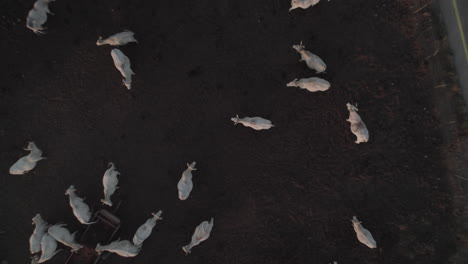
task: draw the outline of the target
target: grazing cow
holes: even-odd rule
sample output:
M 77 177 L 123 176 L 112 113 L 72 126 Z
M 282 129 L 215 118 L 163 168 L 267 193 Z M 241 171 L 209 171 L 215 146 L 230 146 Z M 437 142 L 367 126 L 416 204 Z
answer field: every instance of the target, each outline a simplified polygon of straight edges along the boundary
M 125 55 L 118 49 L 112 49 L 111 54 L 115 67 L 116 67 L 124 78 L 123 82 L 126 87 L 130 90 L 131 88 L 132 77 L 135 73 L 131 70 L 131 66 L 129 58 Z
M 56 224 L 48 228 L 48 234 L 61 243 L 71 248 L 72 252 L 76 252 L 84 246 L 78 244 L 75 240 L 76 231 L 72 235 L 69 230 L 65 228 L 66 224 Z
M 124 31 L 111 36 L 106 39 L 103 40 L 100 36 L 96 43 L 99 46 L 109 44 L 107 45 L 116 46 L 122 46 L 128 43 L 133 42 L 138 42 L 134 37 L 134 33 L 130 31 L 126 30 Z
M 240 118 L 237 114 L 236 117 L 231 118 L 231 121 L 233 121 L 235 125 L 240 123 L 241 124 L 246 127 L 249 127 L 255 130 L 266 130 L 271 128 L 274 127 L 274 126 L 271 121 L 260 117 L 248 117 Z
M 15 163 L 11 166 L 9 172 L 13 175 L 21 175 L 26 173 L 31 170 L 36 166 L 37 162 L 43 159 L 45 159 L 42 155 L 42 151 L 38 148 L 37 147 L 34 142 L 29 142 L 28 146 L 24 150 L 31 151 L 28 155 L 21 158 Z
M 138 228 L 134 236 L 132 241 L 135 246 L 141 247 L 144 241 L 151 235 L 152 231 L 156 224 L 157 220 L 162 220 L 161 213 L 162 215 L 162 211 L 161 210 L 157 212 L 159 213 L 152 213 L 153 217 L 148 219 L 145 223 Z
M 30 10 L 28 14 L 26 23 L 26 27 L 32 30 L 34 33 L 39 34 L 45 34 L 44 30 L 46 29 L 41 26 L 47 21 L 47 14 L 49 14 L 54 15 L 50 11 L 48 6 L 51 1 L 56 1 L 54 0 L 37 0 L 34 5 L 34 7 Z
M 69 195 L 69 203 L 73 211 L 73 213 L 80 223 L 85 224 L 92 224 L 96 222 L 89 222 L 91 219 L 91 212 L 89 207 L 85 202 L 84 204 L 84 199 L 83 199 L 79 197 L 75 194 L 76 188 L 72 185 L 66 190 L 65 195 Z
M 109 163 L 110 167 L 106 170 L 103 177 L 104 195 L 104 199 L 101 199 L 101 202 L 109 206 L 112 206 L 111 196 L 115 191 L 117 188 L 118 180 L 117 176 L 121 174 L 116 170 L 116 169 L 113 163 Z
M 291 8 L 288 10 L 291 11 L 294 9 L 299 8 L 306 9 L 310 7 L 311 6 L 313 6 L 320 2 L 320 0 L 292 0 L 291 3 Z
M 202 222 L 201 224 L 197 226 L 193 235 L 192 234 L 191 242 L 187 245 L 182 247 L 182 248 L 186 254 L 190 253 L 192 248 L 195 246 L 208 239 L 210 235 L 212 229 L 214 225 L 214 220 L 212 217 L 210 222 L 206 221 Z
M 375 248 L 377 247 L 376 242 L 369 231 L 363 227 L 362 228 L 361 222 L 355 217 L 357 216 L 353 216 L 352 223 L 353 223 L 353 227 L 359 241 L 364 244 L 370 248 Z
M 323 79 L 315 77 L 311 77 L 311 78 L 295 79 L 287 84 L 288 87 L 298 87 L 302 89 L 305 89 L 311 92 L 324 91 L 328 90 L 330 87 L 330 83 L 327 81 Z
M 193 162 L 190 164 L 186 163 L 188 168 L 182 173 L 182 176 L 178 183 L 177 188 L 178 186 L 178 195 L 180 200 L 186 200 L 190 194 L 193 188 L 192 175 L 192 171 L 196 170 L 195 166 L 197 162 Z
M 41 244 L 42 238 L 47 231 L 48 226 L 47 222 L 43 220 L 40 214 L 36 214 L 32 219 L 32 224 L 34 224 L 35 228 L 29 240 L 30 246 L 30 251 L 32 255 L 41 251 Z
M 359 114 L 357 113 L 358 109 L 357 107 L 352 105 L 349 103 L 347 103 L 347 108 L 349 111 L 349 117 L 346 121 L 350 122 L 350 127 L 352 132 L 357 138 L 358 139 L 354 142 L 357 144 L 365 142 L 368 142 L 369 138 L 369 133 L 365 124 L 362 120 Z
M 118 240 L 113 242 L 108 245 L 102 245 L 98 243 L 95 250 L 99 253 L 105 251 L 115 253 L 123 257 L 134 257 L 138 254 L 141 249 L 141 247 L 136 246 L 129 241 L 127 240 Z
M 326 65 L 322 59 L 316 55 L 306 50 L 305 51 L 305 47 L 302 43 L 302 42 L 298 45 L 294 45 L 292 46 L 297 52 L 301 54 L 301 60 L 299 61 L 305 61 L 307 65 L 310 69 L 314 70 L 318 73 L 321 73 L 325 71 L 327 66 Z
M 42 253 L 40 259 L 36 262 L 38 263 L 42 263 L 50 259 L 61 250 L 56 250 L 57 248 L 57 242 L 53 237 L 48 234 L 44 234 L 41 241 L 41 249 Z

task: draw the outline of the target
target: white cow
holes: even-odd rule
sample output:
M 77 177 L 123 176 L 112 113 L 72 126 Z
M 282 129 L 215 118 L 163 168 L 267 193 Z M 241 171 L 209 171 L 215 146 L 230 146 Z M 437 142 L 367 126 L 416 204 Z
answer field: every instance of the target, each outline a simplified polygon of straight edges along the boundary
M 131 42 L 138 42 L 134 37 L 134 33 L 130 31 L 126 30 L 124 31 L 111 36 L 106 39 L 103 40 L 100 36 L 96 44 L 97 45 L 99 46 L 109 44 L 107 45 L 117 46 L 121 46 Z
M 134 257 L 138 254 L 141 249 L 141 247 L 136 246 L 129 241 L 127 240 L 118 240 L 113 242 L 108 245 L 102 245 L 98 243 L 95 250 L 99 253 L 105 251 L 115 253 L 123 257 Z
M 64 224 L 56 224 L 48 228 L 48 234 L 61 243 L 71 248 L 73 253 L 74 252 L 75 252 L 82 248 L 83 246 L 79 244 L 75 241 L 75 239 L 76 232 L 75 231 L 72 235 L 69 230 L 63 226 L 67 226 Z
M 129 58 L 125 55 L 118 49 L 112 49 L 111 54 L 115 67 L 119 70 L 121 74 L 124 78 L 123 82 L 127 89 L 131 89 L 132 75 L 136 74 L 131 70 L 131 66 Z
M 320 2 L 320 0 L 292 0 L 291 3 L 291 8 L 288 10 L 290 11 L 297 8 L 307 9 L 308 8 L 311 6 L 313 6 Z
M 40 258 L 37 263 L 42 263 L 50 259 L 61 250 L 56 250 L 57 248 L 57 242 L 53 237 L 48 234 L 44 234 L 41 241 L 41 249 L 42 253 Z
M 156 213 L 152 213 L 153 217 L 148 219 L 145 223 L 138 228 L 134 236 L 132 241 L 135 246 L 137 246 L 141 247 L 144 241 L 151 235 L 152 231 L 156 224 L 157 220 L 162 220 L 161 213 L 162 215 L 162 211 L 161 210 Z
M 357 138 L 358 139 L 354 142 L 357 144 L 364 142 L 368 142 L 369 138 L 369 133 L 365 124 L 362 120 L 358 113 L 357 114 L 358 109 L 357 107 L 352 105 L 349 103 L 347 103 L 347 108 L 349 111 L 349 117 L 346 121 L 350 122 L 350 127 L 352 132 Z
M 327 67 L 323 60 L 321 58 L 314 54 L 306 50 L 305 51 L 305 47 L 302 43 L 302 42 L 298 45 L 294 45 L 292 46 L 297 52 L 301 54 L 301 60 L 299 61 L 305 61 L 307 65 L 310 69 L 314 70 L 318 73 L 321 73 L 325 71 Z
M 40 214 L 36 214 L 32 219 L 33 222 L 32 222 L 35 226 L 35 228 L 29 240 L 30 246 L 30 251 L 32 255 L 41 251 L 41 244 L 42 238 L 47 231 L 48 226 L 47 222 L 43 220 Z
M 357 238 L 360 242 L 364 244 L 370 248 L 375 248 L 377 247 L 376 242 L 373 238 L 371 233 L 361 225 L 361 223 L 354 215 L 352 220 L 354 231 L 356 232 Z
M 192 175 L 192 171 L 196 170 L 195 166 L 197 162 L 193 162 L 190 164 L 186 163 L 188 168 L 182 173 L 182 176 L 178 183 L 177 188 L 178 186 L 178 195 L 180 200 L 186 200 L 190 194 L 193 188 Z
M 305 89 L 311 92 L 324 91 L 328 90 L 330 87 L 330 83 L 327 81 L 323 79 L 315 77 L 311 77 L 311 78 L 295 79 L 287 84 L 288 87 L 298 87 L 302 89 Z
M 45 159 L 42 155 L 42 151 L 38 148 L 37 147 L 34 142 L 29 142 L 28 146 L 23 150 L 31 151 L 28 155 L 21 158 L 15 163 L 11 166 L 9 172 L 13 175 L 21 175 L 26 173 L 31 170 L 36 166 L 37 162 L 43 159 Z
M 106 170 L 103 177 L 104 195 L 104 199 L 101 199 L 101 202 L 109 206 L 112 206 L 111 196 L 115 191 L 117 188 L 118 180 L 117 176 L 121 174 L 116 170 L 116 169 L 113 163 L 109 163 L 110 167 Z
M 79 197 L 75 194 L 76 188 L 72 185 L 66 190 L 65 195 L 69 195 L 69 203 L 73 211 L 73 213 L 80 223 L 85 224 L 92 224 L 96 222 L 89 222 L 91 219 L 91 213 L 90 209 L 88 205 L 84 203 L 84 199 L 83 199 Z
M 272 128 L 274 126 L 271 121 L 260 117 L 248 117 L 240 118 L 237 114 L 236 117 L 231 118 L 231 121 L 233 121 L 235 125 L 240 123 L 241 124 L 246 127 L 249 127 L 255 130 L 264 130 Z
M 191 242 L 187 245 L 182 247 L 186 254 L 190 254 L 192 247 L 193 247 L 208 239 L 210 235 L 212 229 L 214 225 L 214 220 L 212 217 L 210 222 L 206 221 L 202 222 L 201 224 L 197 226 L 193 235 L 192 234 Z
M 34 5 L 34 6 L 29 12 L 27 18 L 26 27 L 32 30 L 34 33 L 39 34 L 44 34 L 44 30 L 46 29 L 41 26 L 47 21 L 47 14 L 49 14 L 54 15 L 50 11 L 48 6 L 51 1 L 56 1 L 54 0 L 37 0 Z

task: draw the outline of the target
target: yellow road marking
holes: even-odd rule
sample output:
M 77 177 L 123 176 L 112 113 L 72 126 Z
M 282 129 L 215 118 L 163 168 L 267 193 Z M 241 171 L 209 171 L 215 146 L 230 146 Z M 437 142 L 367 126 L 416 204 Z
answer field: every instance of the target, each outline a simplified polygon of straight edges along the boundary
M 465 35 L 463 29 L 462 23 L 459 12 L 458 6 L 457 4 L 457 0 L 453 0 L 453 6 L 455 13 L 461 38 L 467 62 L 468 62 L 468 49 L 467 44 L 465 39 Z

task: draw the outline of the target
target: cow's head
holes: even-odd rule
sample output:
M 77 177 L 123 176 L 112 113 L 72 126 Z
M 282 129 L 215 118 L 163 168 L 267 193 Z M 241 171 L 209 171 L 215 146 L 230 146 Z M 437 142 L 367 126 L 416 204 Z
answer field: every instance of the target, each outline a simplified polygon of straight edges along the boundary
M 238 115 L 236 113 L 236 117 L 232 117 L 231 120 L 232 121 L 234 122 L 234 125 L 238 124 L 240 119 Z
M 100 35 L 96 43 L 96 45 L 100 46 L 105 44 L 103 41 L 102 37 Z
M 32 219 L 33 222 L 31 223 L 36 224 L 42 220 L 41 216 L 39 215 L 41 214 L 36 214 Z
M 66 190 L 65 195 L 69 195 L 76 191 L 75 187 L 73 186 L 75 185 L 72 185 Z

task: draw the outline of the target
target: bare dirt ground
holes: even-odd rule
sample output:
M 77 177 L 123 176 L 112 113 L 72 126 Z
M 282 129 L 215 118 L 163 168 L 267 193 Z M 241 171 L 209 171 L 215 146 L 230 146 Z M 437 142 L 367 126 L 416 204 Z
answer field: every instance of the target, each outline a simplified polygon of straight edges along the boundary
M 0 258 L 15 263 L 29 263 L 28 239 L 32 231 L 31 218 L 38 212 L 50 223 L 66 222 L 71 230 L 85 230 L 73 216 L 64 193 L 71 183 L 93 208 L 99 208 L 102 195 L 102 176 L 109 161 L 113 161 L 121 173 L 118 196 L 124 199 L 118 213 L 124 223 L 119 238 L 130 239 L 137 228 L 155 211 L 162 209 L 164 217 L 137 257 L 128 259 L 112 256 L 107 263 L 328 263 L 336 259 L 340 263 L 444 263 L 455 250 L 453 204 L 448 183 L 440 123 L 435 115 L 431 74 L 421 51 L 425 43 L 414 38 L 415 26 L 422 13 L 413 14 L 411 1 L 395 0 L 341 0 L 323 1 L 313 8 L 288 12 L 290 1 L 227 1 L 59 0 L 49 6 L 55 15 L 49 17 L 47 34 L 39 37 L 24 27 L 25 17 L 33 4 L 32 0 L 2 1 L 0 30 L 3 67 L 0 88 L 1 143 L 0 147 L 0 209 L 1 229 L 7 232 L 0 236 Z M 330 91 L 314 94 L 284 85 L 292 79 L 314 76 L 291 47 L 302 40 L 308 49 L 322 57 L 328 65 L 327 73 L 320 76 L 333 83 Z M 123 29 L 134 31 L 139 42 L 121 48 L 130 59 L 135 74 L 132 91 L 126 90 L 110 56 L 111 48 L 95 46 L 98 36 L 109 36 Z M 9 176 L 8 169 L 24 152 L 20 149 L 33 139 L 48 158 L 25 176 Z M 346 102 L 358 103 L 361 115 L 370 131 L 370 143 L 356 145 L 347 122 Z M 186 256 L 180 248 L 189 242 L 194 226 L 212 217 L 216 220 L 211 237 Z M 187 162 L 197 161 L 198 170 L 194 172 L 194 189 L 188 201 L 178 201 L 176 185 Z M 271 131 L 256 131 L 233 125 L 229 119 L 236 114 L 269 118 L 276 126 Z M 372 250 L 357 242 L 350 220 L 353 215 L 358 216 L 377 241 L 378 249 Z M 62 252 L 48 263 L 62 263 L 68 253 Z

